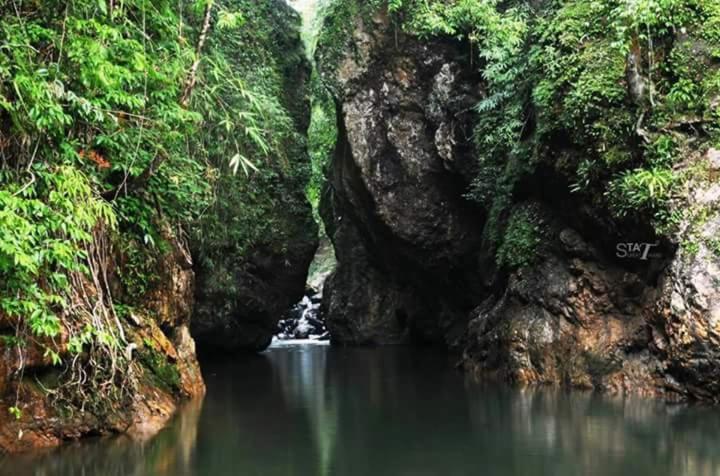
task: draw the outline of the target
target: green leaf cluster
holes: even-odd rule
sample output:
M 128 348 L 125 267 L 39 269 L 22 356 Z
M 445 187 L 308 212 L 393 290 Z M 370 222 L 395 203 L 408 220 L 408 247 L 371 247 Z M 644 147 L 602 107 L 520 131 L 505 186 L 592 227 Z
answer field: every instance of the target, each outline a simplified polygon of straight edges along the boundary
M 527 208 L 517 208 L 511 215 L 509 219 L 500 244 L 496 252 L 496 260 L 499 265 L 511 269 L 520 268 L 530 266 L 536 262 L 538 255 L 538 249 L 541 244 L 542 230 L 537 217 L 533 211 Z
M 308 97 L 301 93 L 310 73 L 310 67 L 300 41 L 300 19 L 290 6 L 279 8 L 277 2 L 259 2 L 247 0 L 235 0 L 227 4 L 244 13 L 243 27 L 211 38 L 207 46 L 205 67 L 201 72 L 198 90 L 191 105 L 204 116 L 203 134 L 196 137 L 195 158 L 208 164 L 207 173 L 211 174 L 214 199 L 197 222 L 192 238 L 192 245 L 200 266 L 211 274 L 219 262 L 238 263 L 254 250 L 261 248 L 281 253 L 292 240 L 299 241 L 314 233 L 315 226 L 305 220 L 309 213 L 305 191 L 311 172 L 306 136 L 310 112 Z
M 26 325 L 35 337 L 55 338 L 61 331 L 60 316 L 66 307 L 70 273 L 85 273 L 86 245 L 93 240 L 93 229 L 101 222 L 110 229 L 116 225 L 115 215 L 109 205 L 94 195 L 88 178 L 77 169 L 69 166 L 53 167 L 38 162 L 30 171 L 19 176 L 9 171 L 3 171 L 4 180 L 0 186 L 0 301 L 0 312 L 12 321 Z M 20 177 L 27 181 L 24 185 Z

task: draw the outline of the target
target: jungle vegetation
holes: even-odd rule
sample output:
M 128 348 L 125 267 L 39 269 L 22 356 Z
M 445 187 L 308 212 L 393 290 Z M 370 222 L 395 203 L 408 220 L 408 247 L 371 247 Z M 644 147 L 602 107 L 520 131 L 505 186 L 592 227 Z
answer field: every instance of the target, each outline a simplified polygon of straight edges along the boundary
M 0 0 L 0 347 L 19 350 L 36 346 L 78 386 L 127 389 L 121 319 L 154 284 L 153 263 L 166 247 L 164 228 L 192 242 L 198 259 L 207 265 L 229 252 L 240 255 L 254 244 L 270 240 L 273 247 L 293 238 L 292 231 L 269 210 L 304 206 L 287 191 L 301 186 L 316 206 L 323 190 L 323 173 L 335 142 L 335 109 L 326 84 L 306 65 L 311 87 L 313 120 L 307 125 L 302 105 L 285 96 L 294 80 L 285 73 L 306 63 L 308 54 L 288 46 L 272 25 L 293 29 L 269 3 L 250 0 L 82 0 L 62 1 Z M 661 234 L 681 222 L 684 211 L 672 206 L 694 168 L 678 166 L 690 150 L 720 143 L 720 3 L 715 0 L 507 0 L 336 0 L 321 2 L 322 31 L 317 19 L 304 38 L 310 54 L 318 43 L 318 59 L 332 65 L 344 51 L 354 19 L 386 7 L 398 29 L 421 38 L 444 36 L 468 43 L 487 95 L 477 104 L 478 175 L 466 195 L 491 210 L 486 233 L 496 244 L 498 264 L 511 267 L 529 265 L 539 231 L 531 213 L 511 212 L 512 197 L 521 178 L 546 161 L 574 176 L 572 191 L 610 212 L 619 220 L 646 216 Z M 125 261 L 120 271 L 124 292 L 116 298 L 82 295 L 88 281 L 105 291 L 109 249 L 120 249 Z M 78 379 L 77 354 L 93 355 L 92 375 Z
M 99 0 L 47 1 L 1 0 L 0 9 L 0 349 L 22 356 L 33 348 L 63 372 L 59 389 L 49 391 L 73 404 L 97 391 L 120 400 L 134 385 L 122 322 L 157 283 L 156 260 L 168 250 L 167 235 L 190 241 L 197 252 L 196 260 L 211 266 L 217 254 L 241 253 L 260 241 L 281 246 L 291 232 L 273 210 L 305 206 L 290 190 L 305 188 L 310 172 L 306 151 L 305 102 L 286 95 L 294 80 L 287 71 L 308 68 L 303 50 L 289 44 L 300 23 L 270 3 L 247 0 Z M 111 294 L 107 268 L 116 265 L 123 290 Z M 20 419 L 21 411 L 13 406 L 12 413 Z

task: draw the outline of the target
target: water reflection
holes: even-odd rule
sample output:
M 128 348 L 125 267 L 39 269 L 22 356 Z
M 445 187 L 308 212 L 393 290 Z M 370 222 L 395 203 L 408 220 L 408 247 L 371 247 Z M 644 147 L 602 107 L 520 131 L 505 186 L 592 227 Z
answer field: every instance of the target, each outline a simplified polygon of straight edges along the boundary
M 550 390 L 512 389 L 496 385 L 480 385 L 466 381 L 441 354 L 399 348 L 377 349 L 346 349 L 308 346 L 275 348 L 256 358 L 205 366 L 208 393 L 200 415 L 200 405 L 187 407 L 169 429 L 144 446 L 121 439 L 80 444 L 38 457 L 2 460 L 0 475 L 215 475 L 311 475 L 414 475 L 466 475 L 475 474 L 512 475 L 684 475 L 701 476 L 720 475 L 720 408 L 666 406 L 658 402 L 632 399 L 612 399 L 591 394 Z
M 59 449 L 12 457 L 0 455 L 0 476 L 59 476 L 63 475 L 84 476 L 137 476 L 160 475 L 184 475 L 195 474 L 187 470 L 192 463 L 197 442 L 198 425 L 202 409 L 202 400 L 195 400 L 187 404 L 174 420 L 171 427 L 163 431 L 150 441 L 144 443 L 131 440 L 125 437 L 91 439 L 67 445 Z

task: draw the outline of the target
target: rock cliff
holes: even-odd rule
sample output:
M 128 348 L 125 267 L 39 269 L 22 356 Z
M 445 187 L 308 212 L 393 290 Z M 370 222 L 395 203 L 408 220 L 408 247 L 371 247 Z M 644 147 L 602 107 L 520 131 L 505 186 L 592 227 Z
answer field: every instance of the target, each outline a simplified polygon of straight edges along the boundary
M 466 42 L 437 35 L 429 38 L 405 32 L 383 7 L 356 9 L 343 48 L 331 48 L 332 42 L 320 42 L 317 58 L 324 82 L 337 100 L 339 137 L 323 206 L 323 216 L 338 259 L 338 268 L 327 282 L 324 293 L 325 317 L 335 343 L 356 345 L 436 341 L 461 352 L 463 368 L 480 377 L 496 377 L 516 382 L 564 384 L 618 393 L 629 392 L 675 399 L 718 400 L 720 380 L 720 316 L 716 302 L 720 296 L 720 262 L 714 237 L 720 222 L 717 178 L 718 152 L 702 142 L 682 149 L 683 160 L 674 170 L 700 169 L 676 192 L 670 210 L 689 210 L 671 231 L 660 231 L 638 213 L 618 218 L 604 200 L 571 193 L 576 171 L 567 166 L 581 153 L 559 134 L 519 159 L 534 163 L 530 170 L 516 174 L 503 208 L 498 211 L 498 197 L 469 200 L 470 184 L 487 170 L 478 158 L 478 141 L 473 139 L 474 128 L 483 115 L 473 107 L 488 96 L 487 83 Z M 331 11 L 325 27 L 331 34 L 340 28 Z M 536 133 L 530 105 L 526 138 Z M 627 80 L 627 97 L 632 98 L 632 81 Z M 632 111 L 631 98 L 622 106 Z
M 462 197 L 474 170 L 471 111 L 480 94 L 479 78 L 470 71 L 468 51 L 452 41 L 428 43 L 404 35 L 392 36 L 387 15 L 359 20 L 352 36 L 357 52 L 344 58 L 334 71 L 321 70 L 326 80 L 334 83 L 338 106 L 338 141 L 329 179 L 332 192 L 323 204 L 324 221 L 337 253 L 338 267 L 325 286 L 324 303 L 333 340 L 342 343 L 400 343 L 415 337 L 430 342 L 454 342 L 462 332 L 477 289 L 481 287 L 476 271 L 484 211 Z
M 290 132 L 273 131 L 278 137 L 279 155 L 263 163 L 259 171 L 251 176 L 226 174 L 221 180 L 216 203 L 208 212 L 191 244 L 196 261 L 197 285 L 195 313 L 192 322 L 192 332 L 201 350 L 212 352 L 249 352 L 263 350 L 269 345 L 282 315 L 303 297 L 308 268 L 318 245 L 318 229 L 305 196 L 309 165 L 306 136 L 310 118 L 307 84 L 311 72 L 300 36 L 300 17 L 284 0 L 257 2 L 251 24 L 247 24 L 245 44 L 253 50 L 238 52 L 235 66 L 238 76 L 264 74 L 260 84 L 269 83 L 269 93 L 278 98 L 279 115 L 286 119 Z M 265 32 L 272 41 L 264 39 L 259 32 Z M 258 65 L 263 65 L 262 73 L 258 73 Z
M 187 243 L 168 227 L 163 226 L 163 237 L 170 247 L 155 260 L 155 270 L 160 278 L 155 286 L 130 310 L 103 309 L 113 298 L 121 302 L 126 289 L 118 274 L 127 258 L 111 236 L 98 232 L 96 242 L 106 241 L 110 246 L 103 265 L 108 271 L 108 284 L 84 281 L 78 292 L 78 299 L 89 299 L 97 313 L 107 312 L 109 318 L 116 322 L 123 337 L 124 352 L 122 356 L 115 356 L 117 368 L 110 374 L 94 374 L 108 362 L 90 352 L 73 357 L 69 352 L 67 339 L 63 338 L 60 356 L 69 365 L 58 368 L 43 350 L 41 343 L 34 342 L 24 349 L 8 345 L 0 345 L 0 450 L 14 452 L 57 446 L 63 442 L 89 435 L 125 433 L 141 439 L 149 438 L 159 431 L 172 416 L 181 401 L 202 396 L 205 388 L 195 353 L 195 344 L 189 332 L 190 319 L 193 305 L 194 275 Z M 118 385 L 117 398 L 99 401 L 93 395 L 93 379 L 108 378 L 106 385 Z M 63 377 L 61 371 L 71 378 L 65 385 L 48 392 Z M 69 312 L 82 312 L 85 303 L 77 301 Z M 17 408 L 19 413 L 11 412 L 9 408 Z M 126 368 L 120 360 L 129 363 Z

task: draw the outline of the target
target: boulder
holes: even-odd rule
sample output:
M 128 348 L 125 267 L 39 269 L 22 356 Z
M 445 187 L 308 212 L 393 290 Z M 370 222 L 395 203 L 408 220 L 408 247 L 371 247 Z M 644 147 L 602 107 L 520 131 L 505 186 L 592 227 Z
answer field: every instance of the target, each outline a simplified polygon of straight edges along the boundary
M 338 140 L 329 175 L 330 186 L 322 204 L 323 218 L 337 256 L 337 268 L 324 287 L 324 307 L 333 341 L 340 343 L 400 343 L 415 338 L 439 342 L 454 341 L 473 304 L 478 281 L 468 273 L 476 264 L 484 218 L 483 210 L 463 197 L 475 167 L 472 142 L 472 108 L 482 93 L 478 76 L 472 73 L 467 48 L 451 40 L 426 42 L 404 34 L 397 35 L 386 14 L 381 13 L 370 19 L 358 18 L 348 52 L 336 69 L 324 70 L 319 62 L 324 81 L 332 85 L 338 106 Z

